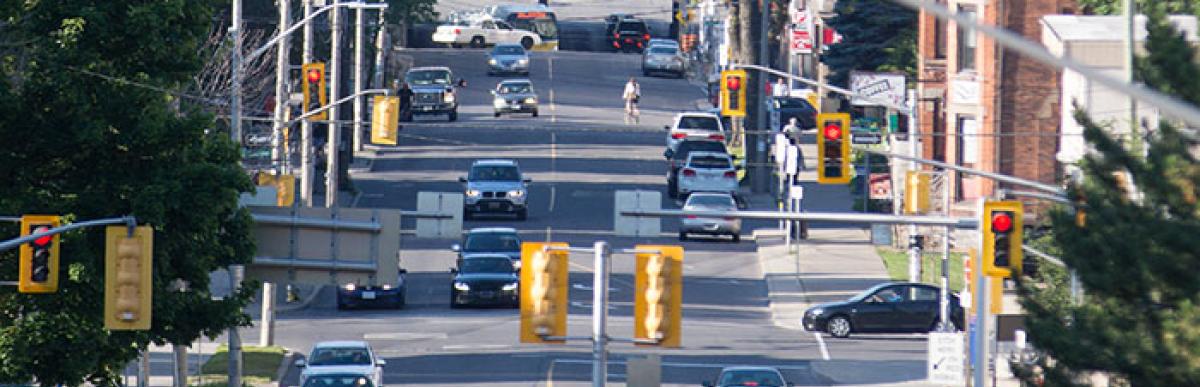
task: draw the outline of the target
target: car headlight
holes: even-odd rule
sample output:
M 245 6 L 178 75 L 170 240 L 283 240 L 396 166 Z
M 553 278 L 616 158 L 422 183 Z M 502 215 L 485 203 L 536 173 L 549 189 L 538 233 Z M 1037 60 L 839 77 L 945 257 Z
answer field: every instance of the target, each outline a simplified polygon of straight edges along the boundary
M 522 261 L 518 259 L 513 261 L 513 266 L 515 270 L 519 270 L 522 266 Z
M 521 59 L 519 59 L 518 62 L 521 65 L 527 65 L 529 62 L 529 60 L 525 58 Z
M 496 65 L 497 63 L 496 59 L 493 58 L 488 60 L 488 63 L 492 65 Z
M 512 291 L 517 289 L 518 285 L 518 283 L 514 282 L 515 283 L 511 283 L 503 285 L 502 288 L 503 291 Z
M 468 197 L 479 197 L 481 194 L 481 190 L 469 189 L 465 192 Z
M 353 283 L 348 283 L 343 286 L 343 290 L 344 289 L 348 291 L 353 291 L 356 289 L 356 285 Z
M 533 104 L 537 103 L 537 102 L 536 98 L 535 98 L 529 97 L 531 98 L 526 98 L 523 102 L 529 104 Z
M 523 190 L 512 190 L 507 192 L 508 196 L 513 197 L 521 197 L 525 195 L 525 191 Z
M 392 285 L 388 284 L 385 284 L 381 286 L 382 290 L 390 290 L 392 289 Z
M 494 107 L 502 107 L 506 105 L 506 101 L 502 98 L 495 98 L 493 102 Z
M 462 291 L 469 291 L 470 289 L 469 285 L 467 283 L 461 282 L 455 282 L 453 287 L 457 290 Z
M 452 93 L 446 93 L 444 96 L 444 102 L 449 103 L 451 103 L 455 101 L 455 95 Z
M 819 308 L 815 308 L 810 310 L 811 315 L 815 316 L 819 316 L 823 314 L 825 312 L 823 309 Z

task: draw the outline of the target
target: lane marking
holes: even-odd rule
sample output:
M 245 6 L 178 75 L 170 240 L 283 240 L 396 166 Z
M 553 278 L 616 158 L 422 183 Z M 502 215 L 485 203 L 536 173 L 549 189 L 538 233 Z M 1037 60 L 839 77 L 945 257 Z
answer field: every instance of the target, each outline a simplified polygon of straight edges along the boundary
M 547 56 L 548 77 L 550 85 L 549 92 L 550 105 L 551 117 L 551 122 L 556 124 L 557 120 L 555 98 L 553 77 L 554 71 L 553 66 L 554 60 L 553 62 L 554 56 Z
M 445 143 L 455 145 L 478 145 L 480 144 L 461 141 L 431 137 L 413 134 L 403 133 L 397 133 L 398 136 L 427 141 Z
M 440 339 L 447 339 L 448 337 L 446 333 L 430 333 L 408 332 L 395 332 L 393 333 L 367 333 L 363 335 L 363 340 L 417 340 Z
M 821 334 L 815 331 L 813 334 L 817 341 L 819 346 L 819 349 L 823 359 L 827 361 L 831 359 L 828 349 L 823 339 Z
M 499 349 L 504 349 L 511 348 L 511 345 L 503 344 L 479 344 L 475 345 L 448 345 L 442 346 L 442 350 L 476 350 Z
M 554 369 L 557 362 L 557 360 L 551 362 L 548 368 L 546 376 L 546 387 L 553 387 L 554 383 L 553 382 Z
M 556 132 L 551 132 L 550 151 L 551 171 L 552 181 L 557 181 L 556 161 L 557 157 Z M 548 212 L 553 212 L 555 207 L 556 200 L 556 185 L 552 183 L 550 187 L 550 197 L 548 207 Z
M 718 368 L 733 367 L 764 366 L 762 365 L 732 364 L 711 363 L 713 364 L 698 363 L 662 362 L 659 364 L 664 367 L 689 368 Z M 588 359 L 556 359 L 551 363 L 578 364 L 592 364 L 592 360 Z M 771 367 L 782 370 L 811 370 L 810 366 L 782 365 L 767 365 L 767 367 Z M 621 360 L 613 360 L 611 359 L 607 362 L 612 365 L 625 365 L 627 361 Z

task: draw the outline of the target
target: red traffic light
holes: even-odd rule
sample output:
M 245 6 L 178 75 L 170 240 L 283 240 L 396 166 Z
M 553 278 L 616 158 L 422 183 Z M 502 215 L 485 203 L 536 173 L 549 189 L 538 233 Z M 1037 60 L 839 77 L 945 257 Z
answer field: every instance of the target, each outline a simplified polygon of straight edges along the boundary
M 991 227 L 994 232 L 1007 232 L 1011 230 L 1013 223 L 1012 217 L 1009 213 L 1005 212 L 1002 212 L 993 214 L 991 222 Z
M 823 133 L 826 139 L 833 141 L 840 140 L 842 135 L 840 125 L 833 123 L 826 123 Z
M 310 69 L 307 74 L 308 81 L 312 82 L 316 82 L 320 81 L 322 75 L 320 71 L 316 69 Z
M 726 83 L 727 81 L 727 87 L 729 90 L 736 91 L 740 88 L 741 79 L 738 77 L 728 77 Z
M 43 237 L 36 238 L 33 243 L 37 247 L 44 247 L 48 245 L 52 240 L 53 236 L 41 236 Z M 50 230 L 50 228 L 46 226 L 38 226 L 31 231 L 31 234 L 35 234 L 45 232 Z

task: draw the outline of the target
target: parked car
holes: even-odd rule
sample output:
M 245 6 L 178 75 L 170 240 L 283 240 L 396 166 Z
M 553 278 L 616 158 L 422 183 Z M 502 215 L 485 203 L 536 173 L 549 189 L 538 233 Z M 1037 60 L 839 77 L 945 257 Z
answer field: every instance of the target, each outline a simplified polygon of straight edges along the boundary
M 508 213 L 515 214 L 518 220 L 525 220 L 527 216 L 527 185 L 532 179 L 524 178 L 516 161 L 512 160 L 492 159 L 494 160 L 479 160 L 473 163 L 467 176 L 459 177 L 459 181 L 464 183 L 464 219 L 472 219 L 476 213 Z
M 617 28 L 620 22 L 627 19 L 637 19 L 634 15 L 622 13 L 613 13 L 605 17 L 606 28 L 605 35 L 611 43 L 613 35 L 617 33 Z
M 346 283 L 336 289 L 336 306 L 340 310 L 369 307 L 379 307 L 399 309 L 406 305 L 407 284 L 406 279 L 407 269 L 400 268 L 398 276 L 398 282 L 394 284 L 370 284 Z
M 472 22 L 438 26 L 432 37 L 433 43 L 444 44 L 451 47 L 459 47 L 466 46 L 479 48 L 501 43 L 518 44 L 526 49 L 530 49 L 541 42 L 541 38 L 537 33 L 513 28 L 504 21 L 489 19 L 479 19 Z
M 646 46 L 648 48 L 661 45 L 666 46 L 672 46 L 670 47 L 680 48 L 678 41 L 671 39 L 652 38 L 647 41 Z
M 407 71 L 404 78 L 413 91 L 412 104 L 410 110 L 412 115 L 427 115 L 446 114 L 449 121 L 456 121 L 458 104 L 452 72 L 448 67 L 436 66 L 438 67 L 416 67 Z
M 718 141 L 702 140 L 686 140 L 679 143 L 676 150 L 669 149 L 664 152 L 664 156 L 668 161 L 667 184 L 668 196 L 673 197 L 677 196 L 677 179 L 679 170 L 687 161 L 689 154 L 694 151 L 704 151 L 711 152 L 728 153 L 727 148 L 724 143 Z
M 650 39 L 650 30 L 645 21 L 631 17 L 622 19 L 616 23 L 609 36 L 609 40 L 613 50 L 627 53 L 632 52 L 641 53 Z
M 528 76 L 530 71 L 530 59 L 526 50 L 521 45 L 513 44 L 498 44 L 489 52 L 488 61 L 488 75 L 508 73 L 514 73 Z
M 815 306 L 806 311 L 802 320 L 805 330 L 825 332 L 835 337 L 842 338 L 848 337 L 851 333 L 889 333 L 926 332 L 936 329 L 940 321 L 940 288 L 925 284 L 899 282 L 889 282 L 876 285 L 843 302 L 828 303 Z M 957 294 L 950 293 L 950 321 L 957 330 L 963 327 L 963 309 L 959 304 Z
M 712 152 L 694 151 L 689 153 L 686 163 L 680 168 L 676 178 L 676 189 L 678 196 L 685 197 L 694 192 L 716 192 L 734 194 L 738 186 L 737 170 L 731 156 L 722 152 Z
M 475 228 L 468 231 L 463 237 L 461 243 L 452 245 L 450 249 L 458 254 L 458 260 L 462 260 L 466 255 L 504 255 L 513 261 L 513 266 L 519 269 L 521 264 L 521 245 L 522 241 L 515 228 L 506 227 L 489 227 L 487 228 Z
M 343 374 L 366 377 L 375 386 L 382 387 L 382 369 L 386 362 L 378 357 L 369 344 L 364 341 L 327 341 L 315 344 L 307 359 L 296 360 L 294 365 L 303 368 L 300 377 L 300 384 L 305 386 L 310 378 L 333 374 Z
M 301 387 L 376 387 L 368 375 L 337 370 L 329 370 L 311 374 L 304 382 Z
M 717 236 L 722 235 L 730 235 L 734 243 L 740 242 L 741 220 L 735 217 L 714 218 L 706 217 L 687 216 L 682 221 L 679 233 L 679 240 L 687 240 L 690 234 L 704 234 Z M 697 211 L 737 211 L 739 207 L 733 195 L 728 193 L 715 193 L 701 192 L 690 195 L 684 205 L 682 210 Z
M 664 73 L 671 74 L 679 78 L 683 78 L 686 72 L 684 59 L 680 53 L 679 48 L 666 45 L 655 45 L 647 48 L 642 63 L 642 71 L 644 76 L 649 76 L 655 73 Z
M 770 108 L 778 114 L 778 127 L 772 129 L 780 130 L 784 124 L 786 126 L 791 118 L 797 118 L 797 122 L 801 130 L 807 130 L 816 128 L 816 116 L 818 112 L 807 99 L 798 97 L 772 97 L 769 102 Z
M 453 275 L 450 292 L 450 307 L 455 308 L 466 305 L 501 305 L 515 307 L 519 307 L 519 279 L 511 259 L 504 255 L 480 255 L 468 255 L 460 260 L 456 267 L 449 269 Z
M 780 371 L 773 367 L 743 366 L 736 366 L 734 367 L 726 367 L 722 369 L 717 379 L 716 383 L 709 381 L 705 381 L 701 384 L 706 387 L 725 387 L 740 386 L 767 387 L 787 387 L 794 386 L 794 384 L 786 381 Z
M 493 98 L 494 117 L 499 117 L 503 114 L 510 113 L 529 113 L 534 117 L 538 117 L 538 97 L 532 83 L 527 79 L 513 79 L 503 81 L 497 84 L 494 90 L 491 91 Z
M 690 139 L 721 141 L 726 141 L 726 130 L 718 114 L 703 112 L 685 112 L 676 114 L 672 125 L 664 126 L 668 133 L 666 141 L 667 149 L 671 151 L 675 150 L 680 142 Z

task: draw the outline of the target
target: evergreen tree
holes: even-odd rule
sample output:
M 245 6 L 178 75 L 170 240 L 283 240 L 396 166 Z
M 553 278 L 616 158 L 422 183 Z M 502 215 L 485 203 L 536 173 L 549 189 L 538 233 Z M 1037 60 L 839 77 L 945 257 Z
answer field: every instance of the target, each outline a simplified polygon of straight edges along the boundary
M 842 42 L 831 46 L 822 56 L 822 62 L 829 66 L 831 73 L 828 79 L 831 84 L 846 86 L 852 71 L 903 72 L 911 82 L 916 79 L 917 33 L 918 28 L 916 11 L 889 0 L 839 0 L 835 7 L 836 16 L 828 21 L 828 25 L 843 36 Z
M 1199 203 L 1200 168 L 1193 150 L 1199 141 L 1194 130 L 1182 130 L 1164 120 L 1145 136 L 1146 154 L 1130 150 L 1080 110 L 1075 117 L 1085 129 L 1085 138 L 1095 151 L 1081 163 L 1084 180 L 1071 186 L 1068 195 L 1084 204 L 1078 209 L 1086 214 L 1082 226 L 1075 215 L 1063 210 L 1053 213 L 1054 237 L 1063 261 L 1076 271 L 1086 294 L 1084 301 L 1073 306 L 1062 297 L 1065 289 L 1050 289 L 1025 283 L 1022 287 L 1022 304 L 1028 312 L 1026 323 L 1033 345 L 1045 353 L 1036 370 L 1026 369 L 1021 374 L 1028 381 L 1044 376 L 1047 385 L 1082 385 L 1080 376 L 1093 371 L 1109 376 L 1118 385 L 1145 386 L 1200 386 L 1200 307 L 1200 284 L 1195 273 L 1200 257 L 1200 207 Z M 1195 50 L 1166 19 L 1163 5 L 1143 10 L 1149 15 L 1146 57 L 1138 59 L 1137 77 L 1148 86 L 1195 105 L 1200 104 L 1200 67 L 1194 62 Z

